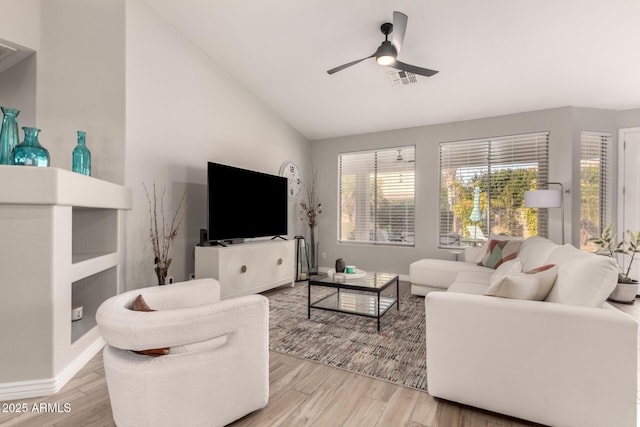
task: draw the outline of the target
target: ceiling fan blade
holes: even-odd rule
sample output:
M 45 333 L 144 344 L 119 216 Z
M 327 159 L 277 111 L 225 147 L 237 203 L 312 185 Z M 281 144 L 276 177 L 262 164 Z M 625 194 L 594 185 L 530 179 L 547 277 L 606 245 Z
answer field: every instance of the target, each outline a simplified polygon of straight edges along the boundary
M 361 62 L 367 59 L 371 58 L 375 56 L 375 54 L 361 59 L 350 62 L 334 68 L 327 71 L 328 74 L 333 74 L 337 72 Z
M 396 60 L 390 67 L 420 75 L 427 77 L 430 77 L 438 73 L 438 71 L 424 68 L 404 63 Z
M 393 23 L 392 42 L 396 48 L 399 53 L 405 36 L 407 24 L 408 19 L 407 15 L 401 12 L 394 11 L 393 16 Z

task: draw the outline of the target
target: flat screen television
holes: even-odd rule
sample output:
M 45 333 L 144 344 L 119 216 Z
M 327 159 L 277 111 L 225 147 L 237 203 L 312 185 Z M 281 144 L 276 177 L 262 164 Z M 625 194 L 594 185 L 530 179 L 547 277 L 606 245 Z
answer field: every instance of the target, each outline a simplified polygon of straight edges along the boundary
M 287 178 L 216 163 L 208 162 L 208 241 L 223 241 L 270 236 L 287 236 L 288 212 Z

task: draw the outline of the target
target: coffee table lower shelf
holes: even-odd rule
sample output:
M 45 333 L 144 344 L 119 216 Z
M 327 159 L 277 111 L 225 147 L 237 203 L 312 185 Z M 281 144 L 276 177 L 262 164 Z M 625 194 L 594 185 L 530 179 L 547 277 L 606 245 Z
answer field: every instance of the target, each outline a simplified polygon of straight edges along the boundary
M 390 297 L 344 291 L 337 290 L 337 291 L 318 300 L 309 305 L 309 317 L 311 308 L 337 312 L 358 315 L 377 319 L 377 329 L 380 330 L 380 318 L 393 306 L 398 305 L 398 301 L 396 297 Z

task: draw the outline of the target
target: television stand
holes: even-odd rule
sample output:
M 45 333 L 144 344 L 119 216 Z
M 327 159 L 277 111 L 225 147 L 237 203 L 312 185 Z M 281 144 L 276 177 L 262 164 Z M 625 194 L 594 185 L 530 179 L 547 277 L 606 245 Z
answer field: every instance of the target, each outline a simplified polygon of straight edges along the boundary
M 195 278 L 215 278 L 220 282 L 221 294 L 222 299 L 244 295 L 254 294 L 283 285 L 295 285 L 295 249 L 293 240 L 281 240 L 277 239 L 227 245 L 226 241 L 222 245 L 206 247 L 195 246 Z
M 221 241 L 204 241 L 197 245 L 198 246 L 202 247 L 221 246 L 225 247 L 227 246 L 227 242 Z

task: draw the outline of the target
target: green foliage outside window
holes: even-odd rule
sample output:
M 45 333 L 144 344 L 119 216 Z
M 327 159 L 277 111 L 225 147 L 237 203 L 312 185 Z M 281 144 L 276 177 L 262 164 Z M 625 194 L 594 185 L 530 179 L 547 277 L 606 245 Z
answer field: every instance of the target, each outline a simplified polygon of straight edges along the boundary
M 469 180 L 460 179 L 458 175 L 445 170 L 442 174 L 454 179 L 447 184 L 444 178 L 441 190 L 441 207 L 447 206 L 450 197 L 455 200 L 451 207 L 452 218 L 453 224 L 449 227 L 453 232 L 468 238 L 473 238 L 470 234 L 468 226 L 479 226 L 484 234 L 498 234 L 527 237 L 538 234 L 538 209 L 524 208 L 524 192 L 535 189 L 538 175 L 537 167 L 498 169 L 481 173 Z M 475 187 L 480 187 L 480 209 L 483 214 L 483 220 L 479 222 L 471 221 L 471 213 L 473 209 Z

